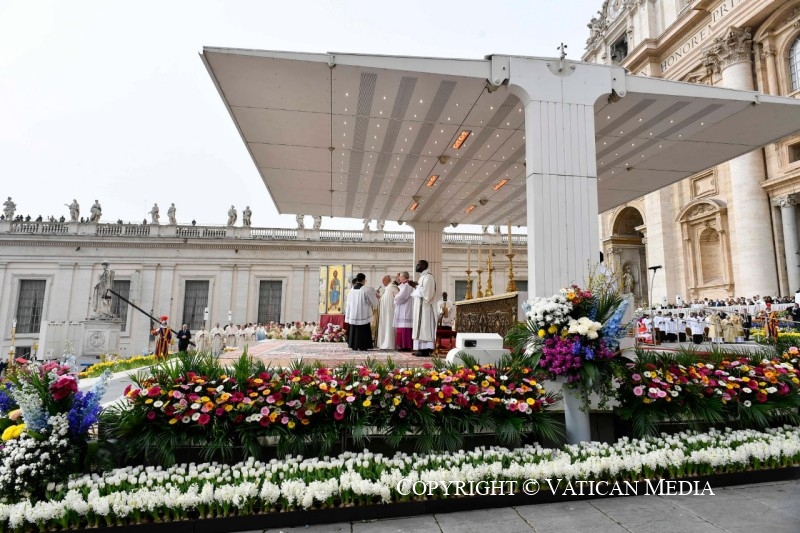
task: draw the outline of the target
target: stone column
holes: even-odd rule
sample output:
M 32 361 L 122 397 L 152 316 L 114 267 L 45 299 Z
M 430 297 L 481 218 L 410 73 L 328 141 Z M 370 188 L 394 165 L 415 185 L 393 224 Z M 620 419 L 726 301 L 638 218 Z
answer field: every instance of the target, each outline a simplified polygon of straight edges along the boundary
M 613 84 L 625 77 L 623 72 L 596 69 L 592 66 L 556 60 L 548 61 L 524 58 L 510 58 L 510 90 L 519 97 L 525 112 L 527 221 L 528 225 L 528 287 L 530 296 L 550 296 L 571 283 L 583 284 L 588 276 L 588 266 L 598 264 L 600 252 L 598 211 L 597 172 L 595 141 L 594 104 L 602 95 L 611 93 Z M 624 87 L 614 87 L 620 96 L 625 95 Z
M 800 261 L 800 240 L 798 239 L 797 216 L 797 206 L 800 195 L 794 194 L 773 199 L 773 205 L 780 207 L 784 244 L 785 256 L 789 288 L 792 294 L 800 288 L 800 267 L 798 264 Z
M 733 228 L 732 245 L 735 253 L 734 270 L 735 294 L 740 295 L 774 295 L 779 291 L 775 261 L 775 251 L 770 219 L 770 209 L 768 197 L 760 185 L 766 180 L 763 151 L 759 149 L 729 161 L 731 193 L 730 213 Z M 727 35 L 717 38 L 704 53 L 704 63 L 714 75 L 721 76 L 721 85 L 727 88 L 754 91 L 752 59 L 752 45 L 750 29 L 731 28 Z
M 409 222 L 409 224 L 414 230 L 414 235 L 413 256 L 411 264 L 408 270 L 413 273 L 416 262 L 421 259 L 427 260 L 429 268 L 437 283 L 437 292 L 440 292 L 442 267 L 442 232 L 447 223 L 441 222 Z
M 610 95 L 621 97 L 626 95 L 624 70 L 571 62 L 561 59 L 546 60 L 531 58 L 492 56 L 493 84 L 499 84 L 499 73 L 508 72 L 509 90 L 519 97 L 525 116 L 527 222 L 528 226 L 528 287 L 530 296 L 550 296 L 571 283 L 583 283 L 588 277 L 589 266 L 598 264 L 600 249 L 594 107 L 599 98 Z M 573 443 L 592 440 L 588 412 L 568 403 L 564 405 L 568 442 Z
M 769 44 L 764 44 L 762 52 L 762 58 L 765 60 L 767 73 L 765 87 L 762 88 L 764 93 L 778 95 L 780 94 L 777 74 L 776 55 L 776 51 L 774 47 Z

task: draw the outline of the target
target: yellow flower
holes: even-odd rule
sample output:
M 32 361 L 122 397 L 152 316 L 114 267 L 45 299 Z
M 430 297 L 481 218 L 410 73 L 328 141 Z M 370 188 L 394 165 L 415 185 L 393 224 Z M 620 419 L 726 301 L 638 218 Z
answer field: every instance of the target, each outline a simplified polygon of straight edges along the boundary
M 361 404 L 365 407 L 370 407 L 371 405 L 371 401 L 368 399 Z
M 25 429 L 26 428 L 25 424 L 17 424 L 19 425 L 8 426 L 3 432 L 1 437 L 2 441 L 6 441 L 18 438 Z
M 178 421 L 178 419 L 176 418 L 171 418 L 168 423 L 171 425 L 173 425 L 177 423 Z
M 392 399 L 395 406 L 399 405 L 401 401 L 400 398 L 396 397 Z
M 558 330 L 558 328 L 554 325 L 550 325 L 547 330 L 549 334 L 555 334 Z
M 296 424 L 295 423 L 294 421 L 289 421 L 287 425 L 289 429 L 290 429 L 294 428 Z
M 528 398 L 527 397 L 526 402 L 529 405 L 533 405 L 535 402 L 536 401 L 532 398 Z
M 546 335 L 546 333 L 544 329 L 539 329 L 538 331 L 538 335 L 541 339 L 542 338 Z

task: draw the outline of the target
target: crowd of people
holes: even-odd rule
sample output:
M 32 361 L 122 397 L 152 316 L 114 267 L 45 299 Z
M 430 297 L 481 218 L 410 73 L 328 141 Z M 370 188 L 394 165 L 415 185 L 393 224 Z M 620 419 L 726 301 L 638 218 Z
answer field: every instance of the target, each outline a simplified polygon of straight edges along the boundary
M 764 309 L 754 314 L 747 310 L 748 304 L 743 304 L 744 310 L 728 312 L 714 309 L 722 306 L 710 306 L 706 309 L 688 313 L 660 310 L 653 314 L 645 313 L 637 321 L 636 337 L 640 341 L 654 344 L 692 341 L 695 345 L 706 341 L 719 344 L 730 344 L 742 343 L 749 340 L 754 325 L 763 326 L 765 338 L 775 338 L 779 335 L 781 323 L 779 312 L 773 307 L 774 301 L 770 296 L 763 300 Z M 791 325 L 800 322 L 800 305 L 795 304 L 787 313 L 787 322 Z
M 676 302 L 672 302 L 660 305 L 662 309 L 699 308 L 712 307 L 743 307 L 762 306 L 768 301 L 774 304 L 790 304 L 795 302 L 795 296 L 766 296 L 757 295 L 750 297 L 706 298 L 689 301 L 677 298 Z

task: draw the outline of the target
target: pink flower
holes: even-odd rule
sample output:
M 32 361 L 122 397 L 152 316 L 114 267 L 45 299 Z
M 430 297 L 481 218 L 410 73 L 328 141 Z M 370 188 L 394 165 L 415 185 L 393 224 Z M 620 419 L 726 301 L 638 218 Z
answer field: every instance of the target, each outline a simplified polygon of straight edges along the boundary
M 55 382 L 50 385 L 49 389 L 53 396 L 54 400 L 59 401 L 68 397 L 79 389 L 77 381 L 73 375 L 62 375 Z
M 641 386 L 636 386 L 633 390 L 634 394 L 638 397 L 638 396 L 642 396 L 644 393 L 644 387 L 640 385 Z
M 209 423 L 209 422 L 211 418 L 207 413 L 202 413 L 198 419 L 198 424 L 202 425 L 203 426 Z

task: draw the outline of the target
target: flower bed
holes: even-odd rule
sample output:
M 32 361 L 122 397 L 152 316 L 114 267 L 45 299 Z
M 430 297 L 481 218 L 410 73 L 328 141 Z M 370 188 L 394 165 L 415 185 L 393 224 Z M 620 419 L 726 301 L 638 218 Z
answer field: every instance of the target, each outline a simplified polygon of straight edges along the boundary
M 118 439 L 122 455 L 131 460 L 148 460 L 167 465 L 175 462 L 175 449 L 182 446 L 200 446 L 205 457 L 228 453 L 236 446 L 247 456 L 258 457 L 264 437 L 277 437 L 279 453 L 299 452 L 309 446 L 325 454 L 343 436 L 362 443 L 367 428 L 385 436 L 388 442 L 396 444 L 409 434 L 417 435 L 419 449 L 459 449 L 465 435 L 484 428 L 496 432 L 501 443 L 518 444 L 525 433 L 551 438 L 558 436 L 557 426 L 546 409 L 556 401 L 535 378 L 531 367 L 522 364 L 491 366 L 446 366 L 411 369 L 397 368 L 389 362 L 372 367 L 347 365 L 335 369 L 301 366 L 286 370 L 269 369 L 243 355 L 232 369 L 223 370 L 212 357 L 179 356 L 174 367 L 164 368 L 126 390 L 127 405 L 116 405 L 104 411 L 101 426 L 110 438 Z
M 433 489 L 430 495 L 417 496 L 397 485 L 402 481 L 449 482 L 516 481 L 519 488 L 525 480 L 539 480 L 539 486 L 547 490 L 546 479 L 623 481 L 700 476 L 738 472 L 785 468 L 800 464 L 800 427 L 785 427 L 759 432 L 754 430 L 694 432 L 635 440 L 621 440 L 615 444 L 587 443 L 555 450 L 532 446 L 512 450 L 494 448 L 438 454 L 399 454 L 389 457 L 363 452 L 316 458 L 289 457 L 267 463 L 250 460 L 233 465 L 211 463 L 180 465 L 165 469 L 139 466 L 113 470 L 100 475 L 73 476 L 69 480 L 49 487 L 44 500 L 24 500 L 12 504 L 0 503 L 0 524 L 7 529 L 36 528 L 40 530 L 54 528 L 71 529 L 234 516 L 418 501 L 445 498 L 443 489 Z M 312 516 L 307 513 L 298 516 L 299 524 L 313 522 Z M 447 503 L 457 502 L 460 498 L 449 494 Z M 266 515 L 259 524 L 269 523 L 273 519 Z
M 767 357 L 764 352 L 747 356 L 721 352 L 708 353 L 700 362 L 694 353 L 672 354 L 638 351 L 636 360 L 620 367 L 617 396 L 621 405 L 618 411 L 624 418 L 632 421 L 635 435 L 655 434 L 658 421 L 675 421 L 707 424 L 724 423 L 756 428 L 765 427 L 777 418 L 799 423 L 798 409 L 800 405 L 800 351 L 795 346 L 779 357 Z
M 157 362 L 155 355 L 137 355 L 129 358 L 110 360 L 100 362 L 89 367 L 84 371 L 78 374 L 80 379 L 88 378 L 99 377 L 107 370 L 112 373 L 151 366 Z

